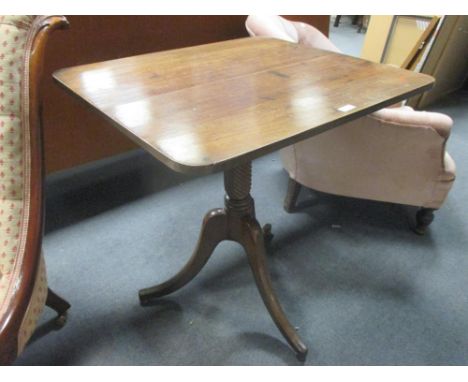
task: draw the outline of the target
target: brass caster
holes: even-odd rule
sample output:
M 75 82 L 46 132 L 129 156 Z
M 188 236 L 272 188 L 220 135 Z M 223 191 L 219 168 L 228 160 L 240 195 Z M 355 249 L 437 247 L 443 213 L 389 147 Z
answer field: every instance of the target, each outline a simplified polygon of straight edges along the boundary
M 152 300 L 153 299 L 147 296 L 141 291 L 139 291 L 139 301 L 141 306 L 148 306 Z
M 415 218 L 415 223 L 409 225 L 413 232 L 419 235 L 425 235 L 426 232 L 429 226 L 432 222 L 434 218 L 434 209 L 424 208 L 422 208 L 417 211 Z
M 269 224 L 265 224 L 262 229 L 264 238 L 265 244 L 270 244 L 274 236 L 272 233 L 272 228 L 271 224 L 267 223 Z
M 298 352 L 296 353 L 296 357 L 299 362 L 304 363 L 306 361 L 308 350 L 307 352 L 307 348 L 304 352 Z
M 64 327 L 67 321 L 67 314 L 66 312 L 58 316 L 57 317 L 55 320 L 55 325 L 59 328 L 60 328 Z

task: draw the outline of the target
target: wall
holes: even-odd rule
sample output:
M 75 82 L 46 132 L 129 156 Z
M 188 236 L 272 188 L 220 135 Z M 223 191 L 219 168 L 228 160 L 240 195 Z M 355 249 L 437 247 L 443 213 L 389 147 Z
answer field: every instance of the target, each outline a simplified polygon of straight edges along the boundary
M 417 100 L 412 100 L 412 105 L 420 109 L 424 109 L 438 100 L 462 87 L 468 76 L 468 16 L 446 16 L 443 21 L 440 31 L 421 70 L 422 73 L 430 74 L 436 78 L 436 83 L 432 90 L 423 94 Z
M 391 15 L 372 15 L 370 19 L 366 34 L 362 51 L 361 56 L 363 58 L 375 62 L 380 62 L 387 38 L 389 32 L 392 24 L 393 16 Z

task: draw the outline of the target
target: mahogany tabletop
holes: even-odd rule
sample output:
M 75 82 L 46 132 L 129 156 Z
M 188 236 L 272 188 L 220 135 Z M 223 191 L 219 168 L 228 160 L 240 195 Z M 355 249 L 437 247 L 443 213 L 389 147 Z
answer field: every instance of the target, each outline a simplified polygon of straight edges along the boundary
M 54 73 L 54 78 L 64 87 L 97 110 L 124 133 L 172 169 L 181 172 L 208 173 L 234 166 L 327 130 L 429 89 L 435 81 L 432 77 L 394 67 L 270 38 L 244 38 L 210 44 L 136 56 L 62 69 Z

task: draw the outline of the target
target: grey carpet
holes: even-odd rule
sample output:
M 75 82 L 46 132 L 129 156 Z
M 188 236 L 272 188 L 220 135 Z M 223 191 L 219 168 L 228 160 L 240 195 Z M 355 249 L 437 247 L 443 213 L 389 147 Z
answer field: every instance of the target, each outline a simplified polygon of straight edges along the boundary
M 236 244 L 222 243 L 202 273 L 192 283 L 159 304 L 143 308 L 138 304 L 137 290 L 170 277 L 188 258 L 195 243 L 203 214 L 210 208 L 222 205 L 222 179 L 220 174 L 197 178 L 188 178 L 172 173 L 140 150 L 107 161 L 51 176 L 48 180 L 46 233 L 44 247 L 51 286 L 72 303 L 68 324 L 61 331 L 53 331 L 49 321 L 55 315 L 47 308 L 41 319 L 42 326 L 16 364 L 64 365 L 186 365 L 253 364 L 270 365 L 299 364 L 270 319 L 256 290 L 243 252 Z M 420 238 L 408 230 L 405 212 L 401 206 L 306 192 L 301 197 L 308 205 L 300 213 L 286 214 L 281 208 L 287 180 L 276 153 L 255 161 L 253 192 L 260 222 L 272 222 L 275 237 L 268 254 L 275 287 L 289 317 L 310 349 L 306 364 L 356 365 L 361 364 L 468 364 L 468 229 L 466 225 L 467 181 L 468 129 L 467 94 L 458 94 L 436 108 L 455 117 L 456 124 L 448 148 L 458 165 L 458 177 L 453 189 L 426 236 Z
M 358 33 L 358 25 L 352 25 L 352 16 L 342 16 L 339 27 L 334 27 L 333 23 L 334 21 L 334 17 L 330 24 L 329 31 L 329 36 L 332 41 L 341 51 L 353 56 L 360 57 L 362 49 L 364 43 L 365 35 L 364 31 Z
M 44 246 L 50 286 L 70 301 L 72 306 L 67 326 L 56 332 L 51 324 L 54 313 L 46 307 L 38 330 L 16 364 L 21 365 L 300 365 L 269 317 L 256 289 L 243 252 L 238 245 L 226 242 L 220 245 L 202 273 L 182 290 L 152 306 L 140 307 L 136 291 L 172 276 L 189 257 L 196 241 L 202 217 L 206 211 L 223 203 L 222 176 L 186 177 L 174 173 L 140 150 L 121 156 L 50 176 L 47 182 L 47 213 Z M 275 236 L 269 252 L 269 262 L 275 288 L 286 312 L 309 347 L 308 365 L 468 365 L 468 228 L 466 224 L 468 137 L 468 94 L 459 92 L 433 108 L 453 116 L 456 123 L 448 147 L 457 164 L 458 177 L 453 189 L 426 236 L 418 237 L 408 229 L 404 209 L 400 206 L 309 192 L 300 195 L 305 207 L 298 213 L 286 214 L 282 208 L 287 179 L 276 152 L 255 161 L 253 190 L 260 222 L 271 222 Z

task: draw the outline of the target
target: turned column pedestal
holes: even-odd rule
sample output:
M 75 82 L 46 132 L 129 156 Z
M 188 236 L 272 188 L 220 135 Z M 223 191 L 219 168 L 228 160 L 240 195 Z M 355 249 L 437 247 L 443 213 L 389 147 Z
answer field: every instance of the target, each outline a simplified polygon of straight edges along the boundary
M 273 290 L 271 281 L 267 266 L 264 238 L 264 233 L 255 216 L 254 201 L 250 194 L 252 166 L 250 162 L 225 171 L 224 176 L 225 194 L 225 207 L 209 211 L 204 218 L 198 243 L 192 256 L 184 267 L 174 276 L 161 284 L 145 289 L 140 290 L 139 295 L 142 305 L 153 299 L 165 296 L 181 288 L 195 277 L 207 262 L 217 245 L 224 240 L 230 240 L 240 243 L 245 251 L 258 289 L 265 304 L 273 320 L 285 338 L 300 358 L 304 358 L 307 352 L 307 348 L 301 340 L 293 326 L 289 322 Z

